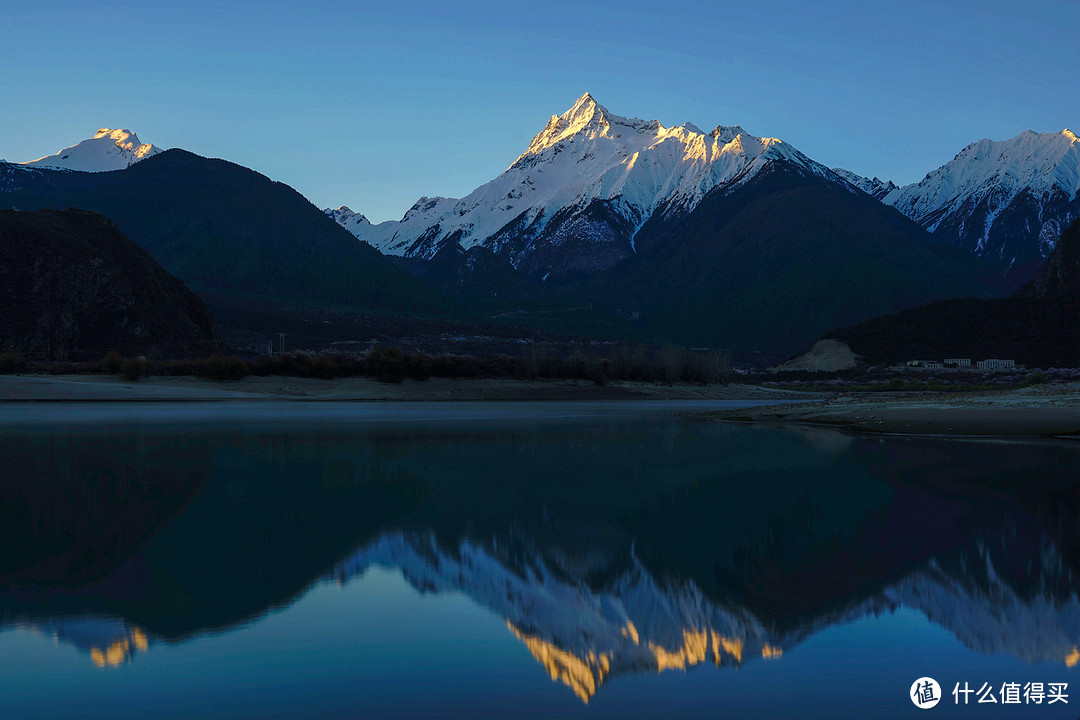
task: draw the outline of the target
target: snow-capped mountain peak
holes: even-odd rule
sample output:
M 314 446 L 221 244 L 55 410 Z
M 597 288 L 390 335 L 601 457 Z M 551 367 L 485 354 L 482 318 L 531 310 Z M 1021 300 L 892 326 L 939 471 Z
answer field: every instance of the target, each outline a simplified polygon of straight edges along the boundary
M 639 132 L 655 131 L 659 127 L 659 123 L 614 115 L 596 101 L 587 91 L 563 115 L 553 115 L 543 130 L 534 137 L 528 148 L 510 167 L 518 166 L 524 160 L 538 155 L 561 142 L 580 135 L 593 139 L 601 137 L 621 137 L 623 129 Z
M 719 126 L 707 134 L 691 122 L 666 127 L 658 121 L 617 116 L 585 92 L 564 114 L 552 116 L 526 149 L 502 174 L 463 198 L 422 198 L 399 220 L 372 225 L 342 222 L 354 235 L 387 253 L 428 259 L 449 242 L 468 248 L 480 245 L 505 255 L 516 267 L 539 247 L 552 248 L 584 242 L 599 250 L 604 267 L 633 252 L 633 235 L 660 207 L 690 212 L 708 192 L 723 184 L 744 182 L 772 161 L 786 161 L 833 180 L 835 175 L 779 139 L 754 137 L 737 125 Z M 593 263 L 589 270 L 602 269 Z
M 926 175 L 922 181 L 892 191 L 885 200 L 918 221 L 951 206 L 958 200 L 975 195 L 984 196 L 992 192 L 1008 200 L 1026 189 L 1037 194 L 1059 188 L 1072 197 L 1080 190 L 1080 141 L 1072 131 L 1064 129 L 1057 133 L 1039 133 L 1027 130 L 1008 140 L 998 141 L 983 139 L 970 144 L 958 153 L 952 161 Z
M 99 172 L 123 169 L 133 164 L 162 151 L 162 149 L 151 144 L 141 142 L 135 133 L 127 129 L 100 128 L 93 137 L 69 147 L 53 155 L 22 163 L 27 166 L 64 169 L 88 172 Z
M 1000 141 L 982 139 L 963 148 L 951 161 L 929 173 L 919 182 L 892 191 L 881 199 L 949 242 L 964 247 L 974 253 L 995 258 L 1009 268 L 1027 265 L 1048 256 L 1062 229 L 1080 214 L 1080 139 L 1068 128 L 1055 133 L 1043 133 L 1027 130 L 1012 138 Z

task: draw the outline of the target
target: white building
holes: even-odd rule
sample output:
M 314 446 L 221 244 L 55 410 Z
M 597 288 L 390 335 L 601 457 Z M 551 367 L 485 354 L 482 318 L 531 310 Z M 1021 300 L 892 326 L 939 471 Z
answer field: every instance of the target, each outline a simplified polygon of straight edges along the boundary
M 981 370 L 1013 370 L 1016 368 L 1014 360 L 996 359 L 986 359 L 988 360 L 978 361 L 976 367 Z

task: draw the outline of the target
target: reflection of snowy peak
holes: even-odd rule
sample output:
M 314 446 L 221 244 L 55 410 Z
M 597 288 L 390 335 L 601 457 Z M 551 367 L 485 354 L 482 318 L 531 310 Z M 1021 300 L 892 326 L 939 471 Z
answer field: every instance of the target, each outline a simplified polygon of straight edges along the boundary
M 717 664 L 738 663 L 752 656 L 776 657 L 782 651 L 769 642 L 765 629 L 747 613 L 711 604 L 691 582 L 677 587 L 664 587 L 644 569 L 637 564 L 603 589 L 592 589 L 587 583 L 560 576 L 541 560 L 532 560 L 527 567 L 514 569 L 484 548 L 464 541 L 455 553 L 443 550 L 430 535 L 387 535 L 340 564 L 335 573 L 341 580 L 363 574 L 372 564 L 398 569 L 421 592 L 459 591 L 506 619 L 509 628 L 554 677 L 568 685 L 586 702 L 608 676 L 625 672 L 685 668 L 707 661 Z
M 335 218 L 358 237 L 386 253 L 430 259 L 443 245 L 455 242 L 466 248 L 481 244 L 497 252 L 504 251 L 515 265 L 536 245 L 581 241 L 619 245 L 631 252 L 633 234 L 656 210 L 691 210 L 712 188 L 746 181 L 771 161 L 782 160 L 836 181 L 836 175 L 779 139 L 754 137 L 738 126 L 718 127 L 707 133 L 688 123 L 667 128 L 658 122 L 616 116 L 585 93 L 566 113 L 552 117 L 526 150 L 505 172 L 462 199 L 422 198 L 399 220 L 372 225 Z
M 145 632 L 120 620 L 109 618 L 98 618 L 86 617 L 44 621 L 36 620 L 26 624 L 26 627 L 89 654 L 91 660 L 97 667 L 117 667 L 130 661 L 135 654 L 149 650 L 150 641 Z
M 1077 647 L 1080 642 L 1080 600 L 1068 579 L 1056 547 L 1046 546 L 1041 552 L 1042 572 L 1029 580 L 1033 590 L 1030 597 L 1023 597 L 999 572 L 993 555 L 984 547 L 979 548 L 967 575 L 956 576 L 933 560 L 924 570 L 908 576 L 883 592 L 891 601 L 920 610 L 929 620 L 949 630 L 967 647 L 986 654 L 1007 653 L 1030 663 L 1062 661 L 1071 666 L 1080 660 Z
M 141 160 L 161 152 L 161 149 L 151 144 L 141 142 L 134 132 L 124 129 L 116 129 L 102 128 L 91 138 L 65 149 L 54 155 L 48 156 L 22 164 L 29 166 L 64 169 L 91 172 L 99 172 L 123 169 Z
M 446 550 L 429 534 L 393 534 L 384 536 L 341 563 L 333 574 L 341 581 L 361 575 L 372 565 L 396 568 L 421 592 L 461 592 L 505 619 L 510 630 L 555 680 L 561 681 L 586 703 L 606 680 L 619 673 L 688 668 L 697 664 L 736 665 L 753 658 L 776 658 L 811 635 L 828 627 L 900 605 L 917 610 L 956 635 L 965 645 L 983 653 L 1005 652 L 1030 662 L 1058 661 L 1071 665 L 1080 660 L 1080 602 L 1074 592 L 1063 593 L 1044 577 L 1031 598 L 1021 598 L 995 571 L 990 555 L 983 550 L 977 580 L 948 573 L 936 562 L 876 594 L 834 614 L 819 615 L 791 632 L 777 633 L 747 609 L 709 599 L 692 580 L 661 580 L 636 561 L 599 586 L 534 556 L 522 566 L 501 556 L 519 558 L 523 555 L 498 544 L 488 548 L 464 540 L 456 550 Z M 1043 553 L 1052 560 L 1057 550 L 1049 548 Z
M 1007 266 L 1036 262 L 1048 255 L 1064 227 L 1080 213 L 1080 139 L 1066 128 L 1059 133 L 1038 133 L 1027 131 L 1011 139 L 1002 141 L 981 140 L 965 147 L 952 161 L 929 173 L 919 182 L 891 191 L 882 199 L 948 242 L 978 254 L 992 257 Z

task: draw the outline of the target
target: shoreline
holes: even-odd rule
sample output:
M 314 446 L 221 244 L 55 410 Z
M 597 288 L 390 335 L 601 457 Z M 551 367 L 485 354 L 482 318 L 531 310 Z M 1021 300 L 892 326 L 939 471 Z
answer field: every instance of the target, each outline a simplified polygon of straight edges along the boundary
M 525 380 L 501 378 L 432 378 L 423 382 L 407 379 L 401 383 L 386 383 L 368 378 L 317 379 L 276 376 L 252 376 L 233 382 L 210 381 L 188 376 L 153 376 L 134 381 L 103 375 L 26 375 L 0 375 L 0 403 L 73 402 L 151 402 L 284 401 L 353 402 L 492 401 L 701 400 L 736 400 L 789 401 L 823 397 L 819 394 L 776 390 L 747 385 L 663 385 L 645 382 L 621 382 L 602 385 L 581 380 Z
M 123 403 L 312 402 L 324 403 L 447 402 L 687 401 L 741 400 L 761 403 L 747 408 L 694 413 L 727 423 L 764 426 L 801 426 L 833 429 L 848 434 L 961 437 L 1016 437 L 1080 439 L 1080 383 L 1034 386 L 1020 389 L 974 393 L 845 394 L 833 396 L 744 385 L 667 385 L 644 382 L 624 382 L 601 385 L 581 380 L 530 380 L 499 378 L 432 378 L 423 382 L 407 379 L 401 383 L 385 383 L 369 378 L 318 379 L 275 376 L 251 376 L 234 382 L 219 382 L 188 376 L 151 376 L 134 382 L 107 375 L 27 375 L 0 375 L 0 405 L 11 407 L 41 403 Z
M 962 437 L 1015 437 L 1080 439 L 1080 385 L 1073 383 L 1066 385 L 1047 385 L 1011 390 L 970 394 L 954 393 L 935 394 L 925 393 L 892 397 L 838 396 L 813 402 L 783 405 L 764 405 L 752 408 L 705 414 L 724 422 L 751 425 L 795 425 L 832 428 L 850 434 Z

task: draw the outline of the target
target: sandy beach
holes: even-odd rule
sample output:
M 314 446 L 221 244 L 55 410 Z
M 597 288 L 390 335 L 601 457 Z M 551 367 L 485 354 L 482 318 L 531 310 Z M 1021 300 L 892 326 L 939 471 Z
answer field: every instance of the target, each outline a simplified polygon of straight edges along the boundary
M 317 379 L 273 376 L 265 377 L 252 376 L 235 382 L 219 382 L 190 377 L 147 377 L 134 382 L 104 375 L 0 375 L 0 402 L 62 402 L 278 400 L 330 401 L 503 401 L 765 399 L 788 400 L 813 396 L 808 393 L 797 393 L 745 385 L 665 385 L 641 382 L 625 382 L 600 385 L 591 382 L 568 380 L 459 379 L 434 378 L 421 382 L 408 379 L 398 384 L 381 382 L 366 378 Z
M 1080 384 L 1042 385 L 1022 389 L 972 394 L 939 394 L 925 393 L 884 397 L 838 396 L 812 402 L 754 408 L 716 413 L 716 417 L 729 422 L 828 426 L 859 433 L 993 436 L 1080 437 Z

